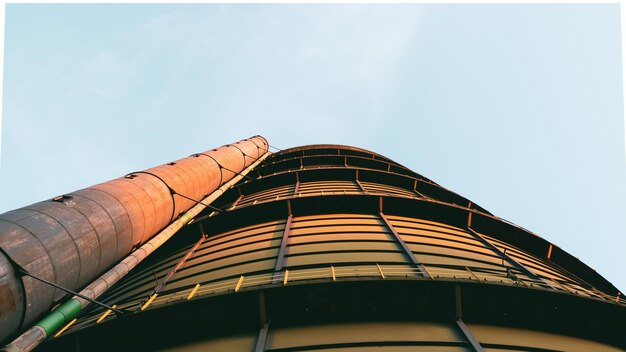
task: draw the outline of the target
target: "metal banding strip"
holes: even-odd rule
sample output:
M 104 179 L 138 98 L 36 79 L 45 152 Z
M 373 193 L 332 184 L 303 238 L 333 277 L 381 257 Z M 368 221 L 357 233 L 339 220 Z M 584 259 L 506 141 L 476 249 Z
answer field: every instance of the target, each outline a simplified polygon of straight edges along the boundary
M 257 150 L 257 159 L 259 158 L 261 154 L 260 153 L 260 149 L 261 149 L 258 144 L 254 141 L 255 140 L 251 138 L 249 139 L 245 139 L 245 141 L 248 141 L 252 143 L 256 146 Z
M 129 176 L 133 176 L 136 174 L 146 174 L 152 176 L 156 178 L 164 184 L 168 190 L 171 196 L 172 200 L 172 211 L 169 222 L 167 223 L 171 223 L 174 218 L 175 214 L 175 204 L 176 204 L 174 196 L 175 190 L 173 193 L 173 189 L 160 177 L 159 176 L 147 171 L 135 171 L 137 172 L 132 172 L 125 175 L 125 177 Z
M 54 282 L 58 282 L 58 274 L 56 269 L 51 255 L 49 250 L 43 243 L 41 239 L 36 236 L 31 231 L 19 224 L 14 221 L 2 218 L 0 220 L 19 228 L 33 238 L 34 238 L 35 242 L 39 244 L 46 255 L 50 264 L 50 268 Z M 21 318 L 20 329 L 23 329 L 26 318 L 27 311 L 25 307 Z M 21 285 L 24 289 L 24 295 L 26 292 L 26 286 L 23 282 L 23 278 L 19 277 L 19 281 L 21 282 Z M 56 290 L 53 289 L 51 293 L 51 299 L 54 300 L 54 294 Z M 23 298 L 24 303 L 28 300 L 25 294 Z M 11 258 L 12 261 L 14 259 L 7 254 L 7 258 Z
M 85 214 L 75 207 L 67 207 L 69 208 L 80 214 L 86 221 L 90 226 L 96 235 L 96 239 L 98 243 L 98 263 L 96 271 L 100 273 L 100 268 L 102 256 L 102 250 L 103 246 L 101 242 L 101 239 L 100 234 L 97 229 L 87 215 Z M 74 197 L 73 195 L 73 198 L 81 198 L 85 199 L 87 198 L 83 197 L 77 195 Z
M 131 227 L 133 229 L 131 238 L 129 239 L 130 243 L 128 250 L 132 249 L 132 247 L 136 242 L 136 240 L 141 239 L 146 230 L 146 219 L 143 207 L 142 207 L 140 202 L 134 194 L 127 189 L 122 187 L 118 184 L 109 181 L 98 185 L 94 185 L 92 189 L 96 189 L 101 191 L 118 200 L 118 201 L 125 210 L 131 220 L 132 211 L 129 212 L 129 209 L 133 209 L 132 205 L 128 203 L 128 199 L 132 199 L 132 200 L 141 214 L 142 219 L 141 224 L 140 231 L 136 231 L 135 226 L 139 226 L 139 222 L 130 221 Z M 126 196 L 126 200 L 120 197 L 122 194 Z M 111 192 L 114 190 L 121 191 L 122 193 Z
M 77 243 L 75 239 L 70 232 L 67 227 L 58 220 L 55 216 L 51 215 L 36 209 L 30 208 L 30 206 L 22 208 L 42 215 L 53 220 L 56 223 L 65 231 L 70 238 L 76 252 L 77 257 L 78 261 L 78 270 L 76 280 L 73 285 L 75 287 L 79 283 L 81 275 L 82 269 L 83 258 L 81 256 L 81 252 Z M 57 281 L 55 277 L 55 282 Z
M 117 209 L 123 209 L 123 213 L 129 225 L 128 228 L 130 231 L 130 237 L 132 238 L 133 234 L 133 230 L 131 224 L 130 216 L 127 211 L 117 198 L 112 196 L 106 192 L 98 189 L 85 189 L 76 192 L 70 193 L 71 196 L 76 197 L 82 197 L 94 203 L 103 210 L 111 221 L 113 225 L 115 232 L 115 251 L 113 254 L 113 262 L 118 261 L 118 254 L 120 247 L 119 242 L 119 235 L 124 232 L 118 228 L 119 225 L 117 221 L 115 221 L 115 216 L 112 215 L 109 209 L 101 204 L 102 200 L 94 199 L 96 195 L 101 195 L 113 202 L 117 203 L 118 206 Z
M 246 157 L 250 158 L 254 160 L 255 159 L 251 157 L 244 153 L 240 148 L 233 144 L 230 144 L 226 146 L 230 146 L 235 148 L 241 152 L 243 156 L 243 160 L 244 166 L 246 163 Z
M 197 157 L 201 156 L 200 155 L 208 157 L 214 161 L 218 166 L 220 171 L 220 185 L 223 181 L 223 175 L 222 171 L 223 167 L 213 156 L 203 153 L 197 153 L 192 155 L 192 156 Z

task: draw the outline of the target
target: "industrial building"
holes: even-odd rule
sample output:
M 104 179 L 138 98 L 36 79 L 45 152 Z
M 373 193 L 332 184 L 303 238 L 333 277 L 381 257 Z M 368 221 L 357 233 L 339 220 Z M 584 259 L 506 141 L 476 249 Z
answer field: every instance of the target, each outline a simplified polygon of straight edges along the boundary
M 257 136 L 189 157 L 0 215 L 0 337 L 4 339 L 4 351 L 99 351 L 122 350 L 147 351 L 315 351 L 623 351 L 626 347 L 626 302 L 617 288 L 581 261 L 545 239 L 503 219 L 433 181 L 381 155 L 354 147 L 335 145 L 302 146 L 271 153 L 268 141 Z

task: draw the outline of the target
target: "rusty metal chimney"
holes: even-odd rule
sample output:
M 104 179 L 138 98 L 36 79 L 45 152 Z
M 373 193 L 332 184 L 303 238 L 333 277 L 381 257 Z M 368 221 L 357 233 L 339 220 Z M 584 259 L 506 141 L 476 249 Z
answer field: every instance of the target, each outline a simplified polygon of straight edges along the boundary
M 264 137 L 256 136 L 251 138 L 142 171 L 134 172 L 122 177 L 48 200 L 10 211 L 0 215 L 0 341 L 5 341 L 9 337 L 31 325 L 35 320 L 48 311 L 64 297 L 66 292 L 27 276 L 19 276 L 15 269 L 21 267 L 33 276 L 44 279 L 69 290 L 77 290 L 87 285 L 169 224 L 175 219 L 268 152 L 268 142 Z

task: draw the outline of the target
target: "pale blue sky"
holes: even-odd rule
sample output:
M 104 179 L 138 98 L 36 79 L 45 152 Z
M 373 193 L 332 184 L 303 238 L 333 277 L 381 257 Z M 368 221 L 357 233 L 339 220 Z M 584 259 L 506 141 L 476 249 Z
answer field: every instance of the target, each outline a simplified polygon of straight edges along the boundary
M 3 122 L 0 174 L 0 213 L 18 207 L 257 134 L 265 135 L 272 145 L 282 148 L 313 143 L 337 143 L 362 147 L 384 154 L 483 206 L 495 214 L 537 233 L 589 264 L 623 291 L 626 287 L 622 258 L 626 245 L 626 182 L 619 6 L 606 4 L 440 5 L 63 5 L 9 4 L 6 13 Z

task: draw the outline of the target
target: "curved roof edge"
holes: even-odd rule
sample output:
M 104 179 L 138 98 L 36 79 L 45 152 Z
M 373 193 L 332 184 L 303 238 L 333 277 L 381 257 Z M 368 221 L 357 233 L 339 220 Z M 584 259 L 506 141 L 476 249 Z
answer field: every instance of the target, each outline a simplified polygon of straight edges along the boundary
M 371 151 L 366 149 L 346 145 L 336 144 L 313 144 L 309 145 L 305 145 L 288 148 L 274 154 L 278 155 L 280 154 L 298 151 L 303 150 L 318 149 L 333 148 L 349 150 L 357 151 L 371 154 L 392 162 L 396 164 L 404 166 L 389 158 L 385 156 Z

